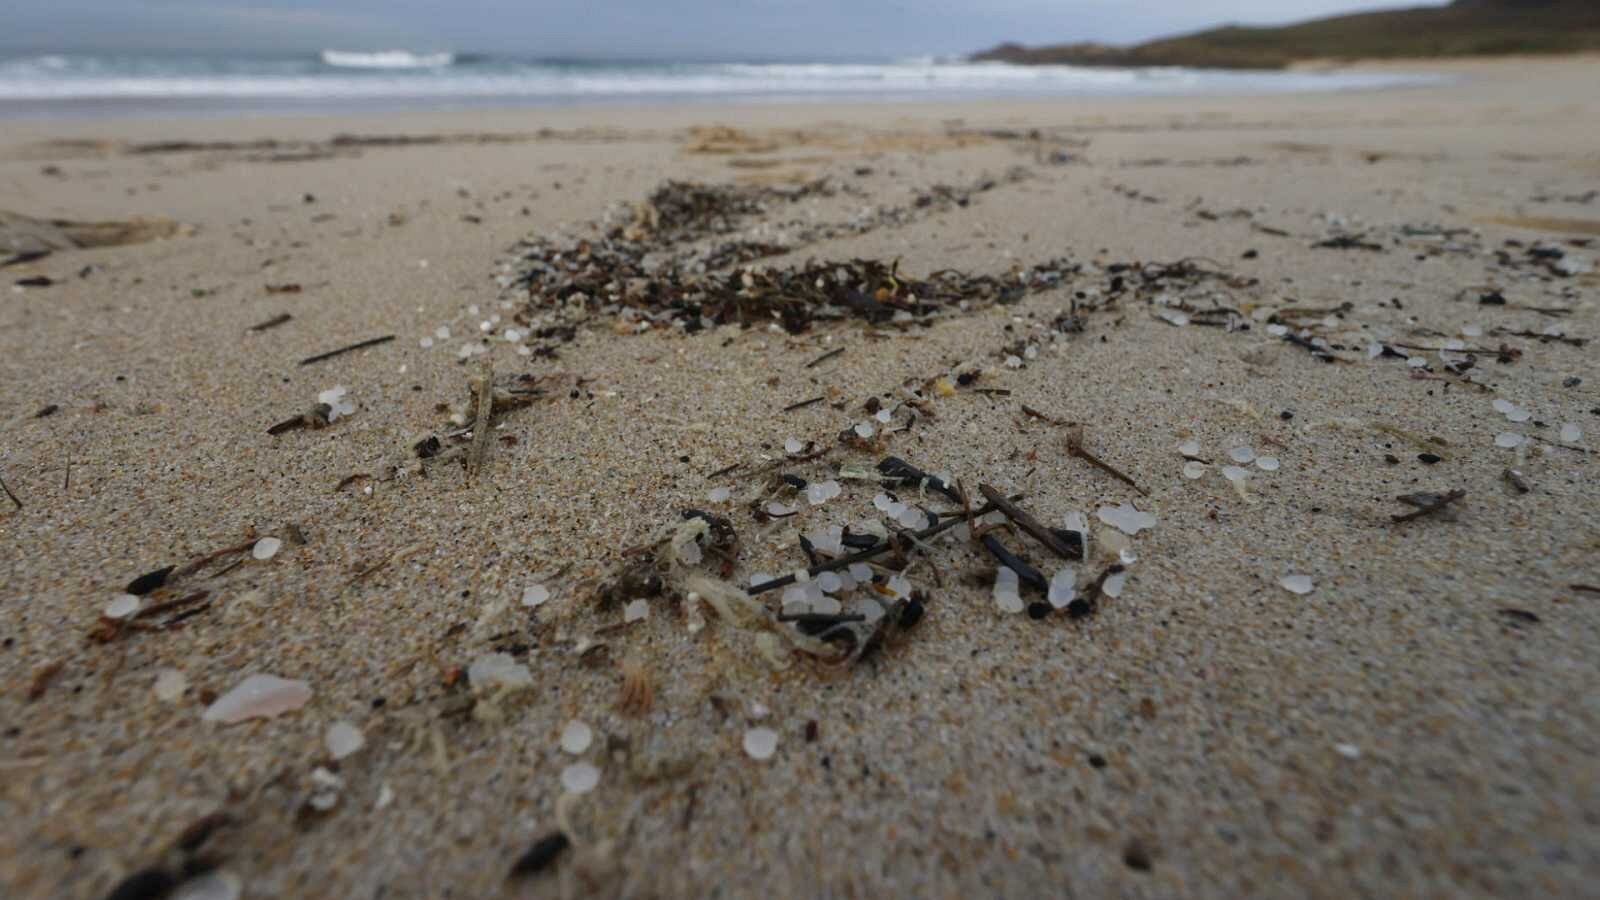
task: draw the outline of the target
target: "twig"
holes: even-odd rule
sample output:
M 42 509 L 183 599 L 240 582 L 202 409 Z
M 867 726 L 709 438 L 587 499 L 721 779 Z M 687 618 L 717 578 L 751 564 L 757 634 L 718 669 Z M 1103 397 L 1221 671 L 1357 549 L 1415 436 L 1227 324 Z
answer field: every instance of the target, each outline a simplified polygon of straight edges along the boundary
M 981 539 L 982 544 L 1001 564 L 1014 572 L 1022 583 L 1041 591 L 1048 589 L 1048 581 L 1037 569 L 1004 546 L 993 534 L 985 534 Z
M 493 386 L 493 363 L 486 357 L 482 364 L 478 390 L 476 415 L 473 426 L 473 439 L 469 451 L 466 464 L 466 472 L 469 479 L 475 476 L 480 469 L 485 459 L 490 441 L 488 437 L 492 408 Z
M 44 694 L 52 680 L 65 666 L 65 660 L 55 660 L 39 666 L 34 670 L 29 687 L 26 692 L 26 699 L 30 702 L 37 700 Z
M 26 251 L 15 254 L 0 261 L 0 268 L 4 268 L 16 265 L 32 262 L 46 257 L 50 255 L 51 251 L 47 250 L 39 251 Z
M 1498 328 L 1489 333 L 1495 336 L 1512 336 L 1539 340 L 1542 344 L 1554 341 L 1580 348 L 1583 348 L 1589 339 L 1569 337 L 1564 335 L 1552 335 L 1528 330 L 1518 331 L 1511 331 Z
M 1437 513 L 1466 496 L 1467 491 L 1457 488 L 1410 513 L 1393 515 L 1391 517 L 1392 523 L 1397 524 L 1413 521 Z
M 1094 455 L 1082 446 L 1082 428 L 1078 425 L 1069 435 L 1067 441 L 1067 448 L 1070 455 L 1084 460 L 1094 466 L 1108 473 L 1132 487 L 1142 495 L 1148 496 L 1148 492 L 1140 486 L 1130 477 L 1118 469 Z
M 394 340 L 396 336 L 391 334 L 363 341 L 320 354 L 309 357 L 301 360 L 299 365 L 307 365 L 319 362 L 357 350 L 386 343 Z
M 1291 332 L 1282 336 L 1283 340 L 1308 351 L 1315 357 L 1329 363 L 1348 362 L 1343 358 L 1338 356 L 1327 350 L 1317 346 L 1309 340 Z
M 417 543 L 396 551 L 364 569 L 351 578 L 341 589 L 339 593 L 341 595 L 355 585 L 374 573 L 393 563 L 406 558 L 427 547 L 427 543 Z
M 1048 423 L 1054 425 L 1060 426 L 1070 424 L 1035 409 L 1026 404 L 1021 404 L 1021 411 L 1028 416 Z
M 289 313 L 283 313 L 250 327 L 249 330 L 253 332 L 261 332 L 279 326 L 288 322 L 293 318 Z
M 241 553 L 252 549 L 260 538 L 252 534 L 247 539 L 237 544 L 223 548 L 200 558 L 176 571 L 172 577 L 179 578 L 191 575 L 213 562 L 225 556 Z
M 1409 377 L 1414 380 L 1432 380 L 1444 382 L 1448 384 L 1453 383 L 1463 384 L 1477 388 L 1483 393 L 1495 393 L 1496 389 L 1489 385 L 1476 381 L 1452 371 L 1453 377 L 1448 377 L 1429 374 L 1421 370 L 1411 369 Z
M 825 396 L 818 396 L 809 399 L 797 402 L 783 408 L 781 412 L 788 412 L 793 411 L 819 403 L 825 400 Z
M 987 484 L 980 484 L 979 489 L 988 502 L 1018 525 L 1022 530 L 1061 558 L 1070 560 L 1079 558 L 1064 542 L 1030 514 L 1010 502 L 994 488 Z
M 846 347 L 841 347 L 828 352 L 812 360 L 803 367 L 809 369 L 814 368 L 824 362 L 840 355 L 846 351 Z
M 204 600 L 209 596 L 209 591 L 201 590 L 186 596 L 154 604 L 138 611 L 133 618 L 135 620 L 190 606 Z
M 776 618 L 777 622 L 790 623 L 812 627 L 865 621 L 866 616 L 862 614 L 787 613 L 780 613 Z
M 737 462 L 716 471 L 705 476 L 707 480 L 714 479 L 732 472 L 742 467 L 745 464 L 742 462 Z
M 1527 437 L 1545 444 L 1551 446 L 1587 455 L 1593 455 L 1595 451 L 1580 447 L 1570 445 L 1531 434 Z
M 0 487 L 15 506 L 17 510 L 23 509 L 24 505 L 4 482 L 0 477 Z
M 1446 347 L 1434 347 L 1393 342 L 1389 342 L 1389 346 L 1404 349 L 1428 352 L 1445 352 L 1476 353 L 1498 355 L 1504 351 L 1489 348 L 1473 347 L 1450 348 Z
M 303 414 L 279 422 L 271 426 L 267 429 L 267 433 L 274 436 L 282 434 L 292 430 L 307 427 L 307 417 Z

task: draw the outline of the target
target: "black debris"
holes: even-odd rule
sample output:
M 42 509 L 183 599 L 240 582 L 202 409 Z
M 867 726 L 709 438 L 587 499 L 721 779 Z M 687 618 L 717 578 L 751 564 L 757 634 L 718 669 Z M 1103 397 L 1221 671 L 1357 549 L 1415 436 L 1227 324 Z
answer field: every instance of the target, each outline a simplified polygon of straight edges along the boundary
M 141 596 L 146 595 L 165 585 L 175 566 L 167 566 L 137 577 L 128 583 L 125 589 L 126 593 Z
M 537 841 L 521 856 L 515 862 L 510 872 L 510 878 L 520 878 L 536 874 L 545 870 L 570 846 L 570 840 L 563 832 L 557 831 L 546 836 Z

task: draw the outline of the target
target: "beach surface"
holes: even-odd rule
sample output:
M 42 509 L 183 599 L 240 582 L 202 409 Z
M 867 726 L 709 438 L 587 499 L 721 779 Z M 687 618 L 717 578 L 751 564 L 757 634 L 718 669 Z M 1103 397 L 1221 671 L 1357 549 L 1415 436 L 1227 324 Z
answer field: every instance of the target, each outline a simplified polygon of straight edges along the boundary
M 0 506 L 0 895 L 99 898 L 137 872 L 154 884 L 200 870 L 249 897 L 724 896 L 1578 896 L 1600 878 L 1600 439 L 1600 275 L 1600 59 L 1451 63 L 1447 85 L 1341 94 L 940 104 L 615 107 L 392 115 L 11 122 L 0 139 L 0 211 L 83 223 L 168 218 L 155 241 L 55 251 L 0 270 Z M 836 661 L 685 595 L 683 587 L 805 567 L 798 536 L 883 516 L 877 494 L 947 517 L 961 506 L 934 491 L 862 478 L 889 454 L 959 482 L 975 507 L 989 484 L 1052 528 L 1087 519 L 1087 559 L 1068 562 L 1016 527 L 985 532 L 1051 577 L 1069 563 L 1088 609 L 1003 611 L 991 552 L 956 530 L 878 559 L 917 590 L 917 620 L 898 580 L 855 590 L 889 610 L 872 651 Z M 740 236 L 777 247 L 752 267 L 897 260 L 896 278 L 863 294 L 906 315 L 712 322 L 618 294 L 530 303 L 522 256 L 604 239 L 608 220 L 664 238 L 645 200 L 668 180 L 740 186 L 759 201 L 696 246 Z M 311 691 L 278 715 L 228 724 L 205 718 L 212 704 L 254 673 L 302 681 Z M 950 269 L 1029 288 L 925 313 L 895 284 Z M 728 519 L 738 548 L 701 537 L 698 565 L 656 541 L 680 532 L 686 508 Z M 476 379 L 487 362 L 524 404 L 497 414 L 475 450 Z M 539 871 L 510 875 L 523 853 L 558 830 L 571 842 Z M 648 598 L 615 583 L 653 558 L 667 586 Z M 172 565 L 165 584 L 103 617 L 135 578 Z M 335 761 L 327 734 L 340 721 L 360 730 L 363 746 Z M 776 476 L 842 488 L 817 505 Z M 390 334 L 392 340 L 302 365 L 302 360 Z

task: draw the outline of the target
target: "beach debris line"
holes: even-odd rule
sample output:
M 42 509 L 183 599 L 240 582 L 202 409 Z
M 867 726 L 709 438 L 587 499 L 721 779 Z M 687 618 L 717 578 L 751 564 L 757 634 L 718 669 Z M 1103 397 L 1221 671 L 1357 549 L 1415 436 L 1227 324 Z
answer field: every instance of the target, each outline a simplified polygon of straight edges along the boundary
M 63 219 L 41 219 L 0 209 L 0 249 L 13 254 L 7 265 L 40 259 L 54 251 L 135 244 L 192 233 L 194 228 L 165 218 L 134 218 L 126 220 L 89 222 Z
M 620 314 L 643 329 L 671 325 L 693 331 L 723 323 L 763 324 L 769 312 L 790 310 L 783 326 L 796 333 L 812 318 L 779 301 L 784 291 L 809 285 L 799 299 L 813 304 L 827 302 L 823 317 L 886 320 L 930 311 L 959 292 L 979 300 L 980 284 L 958 292 L 951 272 L 931 279 L 944 293 L 933 297 L 928 285 L 900 285 L 857 269 L 863 261 L 814 264 L 758 275 L 762 270 L 717 274 L 721 270 L 834 237 L 862 234 L 885 225 L 901 224 L 969 201 L 972 195 L 1027 178 L 1025 170 L 1014 170 L 1001 177 L 985 177 L 965 189 L 940 186 L 917 194 L 908 207 L 880 207 L 843 222 L 822 225 L 805 218 L 788 224 L 764 222 L 752 236 L 723 239 L 753 218 L 812 196 L 830 196 L 844 189 L 829 181 L 810 182 L 791 189 L 667 182 L 643 202 L 613 211 L 594 226 L 602 238 L 540 237 L 514 247 L 510 273 L 501 283 L 522 290 L 528 302 L 523 324 L 574 305 L 589 312 L 601 308 Z

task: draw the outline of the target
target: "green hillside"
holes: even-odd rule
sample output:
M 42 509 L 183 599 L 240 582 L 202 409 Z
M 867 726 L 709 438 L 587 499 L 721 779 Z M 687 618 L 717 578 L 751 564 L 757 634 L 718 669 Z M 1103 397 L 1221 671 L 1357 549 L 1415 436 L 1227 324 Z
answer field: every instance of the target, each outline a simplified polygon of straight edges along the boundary
M 1176 65 L 1211 68 L 1275 69 L 1309 59 L 1370 59 L 1560 53 L 1600 51 L 1600 0 L 1460 0 L 1448 6 L 1386 10 L 1327 18 L 1281 27 L 1228 26 L 1128 47 L 1084 43 L 1031 47 L 1008 43 L 972 56 L 975 61 L 999 61 L 1026 64 L 1127 65 Z

